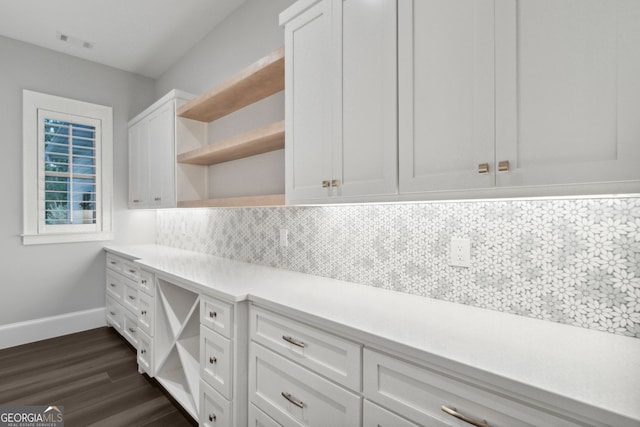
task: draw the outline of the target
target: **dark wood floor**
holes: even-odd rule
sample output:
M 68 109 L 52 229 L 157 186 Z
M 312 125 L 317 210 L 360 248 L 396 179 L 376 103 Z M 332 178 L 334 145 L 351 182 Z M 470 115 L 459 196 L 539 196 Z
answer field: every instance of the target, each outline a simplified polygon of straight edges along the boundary
M 6 349 L 0 351 L 0 405 L 63 405 L 65 426 L 119 426 L 173 427 L 198 425 L 195 421 L 170 399 L 166 393 L 156 381 L 138 373 L 135 350 L 113 329 L 105 327 Z

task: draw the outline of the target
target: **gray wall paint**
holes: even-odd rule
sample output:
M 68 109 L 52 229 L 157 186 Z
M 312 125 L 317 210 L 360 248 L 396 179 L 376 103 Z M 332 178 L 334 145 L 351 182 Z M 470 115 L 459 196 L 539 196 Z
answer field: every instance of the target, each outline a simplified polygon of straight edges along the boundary
M 283 30 L 278 24 L 278 15 L 295 1 L 293 0 L 249 0 L 218 26 L 162 76 L 157 80 L 155 97 L 159 98 L 174 88 L 183 90 L 197 95 L 204 92 L 255 61 L 284 45 Z M 227 164 L 210 167 L 209 181 L 210 197 L 222 197 L 280 193 L 284 193 L 284 150 L 257 156 Z M 214 122 L 209 127 L 209 142 L 213 142 L 284 119 L 284 96 L 281 92 Z
M 127 160 L 127 121 L 153 102 L 155 86 L 153 80 L 0 36 L 0 126 L 3 138 L 3 153 L 0 157 L 0 170 L 2 174 L 2 210 L 0 227 L 0 325 L 62 314 L 104 306 L 104 258 L 102 254 L 102 242 L 23 246 L 20 237 L 22 230 L 22 90 L 27 89 L 114 107 L 114 220 L 115 243 L 149 243 L 154 241 L 155 229 L 155 212 L 131 212 L 127 210 L 128 175 Z

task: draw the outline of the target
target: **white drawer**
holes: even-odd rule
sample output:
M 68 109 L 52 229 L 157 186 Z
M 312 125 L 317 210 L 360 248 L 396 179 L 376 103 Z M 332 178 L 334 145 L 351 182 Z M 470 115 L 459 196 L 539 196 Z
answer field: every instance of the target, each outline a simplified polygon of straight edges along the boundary
M 250 377 L 249 391 L 250 401 L 281 425 L 294 427 L 303 426 L 346 426 L 359 426 L 361 422 L 361 397 L 333 383 L 281 356 L 255 343 L 251 343 L 250 348 L 249 379 Z
M 208 296 L 202 296 L 200 309 L 201 323 L 216 332 L 228 338 L 232 338 L 233 334 L 233 306 L 230 304 Z
M 279 424 L 254 405 L 249 403 L 248 418 L 249 419 L 248 426 L 251 427 L 281 427 Z
M 139 266 L 132 261 L 124 260 L 122 262 L 122 274 L 128 278 L 132 280 L 137 284 L 139 282 L 140 274 L 140 270 Z
M 252 306 L 250 313 L 250 333 L 253 340 L 280 354 L 285 356 L 308 368 L 313 370 L 353 390 L 360 391 L 361 377 L 361 346 L 352 342 L 315 328 L 265 310 Z
M 363 385 L 365 397 L 421 425 L 436 426 L 452 426 L 467 425 L 453 416 L 443 412 L 442 406 L 454 409 L 459 413 L 475 420 L 484 421 L 492 427 L 559 426 L 569 426 L 576 427 L 580 425 L 534 408 L 455 379 L 431 369 L 408 362 L 365 348 L 364 352 Z
M 106 258 L 106 266 L 107 268 L 117 272 L 122 273 L 123 269 L 123 264 L 125 261 L 124 259 L 115 255 L 107 253 Z
M 143 292 L 138 292 L 138 326 L 140 330 L 144 331 L 147 335 L 152 336 L 154 335 L 154 331 L 155 299 L 148 295 Z
M 419 425 L 409 421 L 367 400 L 365 400 L 363 404 L 363 427 L 420 427 Z M 434 424 L 429 425 L 435 427 L 440 426 L 445 424 L 434 423 Z
M 227 399 L 231 399 L 232 393 L 232 376 L 233 358 L 230 340 L 212 331 L 206 327 L 201 325 L 200 330 L 200 377 Z
M 138 334 L 137 317 L 133 314 L 128 311 L 129 310 L 124 310 L 124 317 L 122 334 L 132 346 L 137 349 L 138 347 Z
M 144 292 L 150 296 L 155 296 L 155 282 L 153 274 L 143 270 L 140 271 L 140 276 L 138 284 L 139 284 L 139 289 Z
M 123 297 L 122 301 L 124 306 L 133 314 L 137 317 L 139 308 L 139 293 L 137 287 L 131 286 L 125 280 L 125 285 L 123 288 Z
M 124 318 L 124 308 L 110 296 L 106 296 L 106 315 L 107 323 L 115 329 L 122 335 Z
M 121 304 L 123 303 L 124 292 L 125 284 L 124 285 L 125 280 L 122 276 L 107 269 L 106 274 L 106 295 L 112 298 Z
M 139 372 L 145 372 L 151 377 L 155 376 L 154 368 L 154 360 L 153 343 L 152 338 L 145 333 L 138 329 L 137 336 L 138 334 L 138 342 L 137 357 Z
M 231 404 L 205 382 L 201 380 L 200 383 L 200 425 L 207 427 L 232 427 L 232 417 Z

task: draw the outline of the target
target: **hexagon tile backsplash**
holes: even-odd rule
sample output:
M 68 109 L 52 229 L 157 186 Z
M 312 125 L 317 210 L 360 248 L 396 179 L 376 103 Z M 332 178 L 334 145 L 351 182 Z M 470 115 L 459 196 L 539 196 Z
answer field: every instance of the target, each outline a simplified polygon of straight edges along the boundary
M 158 212 L 157 243 L 198 252 L 410 293 L 465 304 L 640 338 L 640 198 L 636 197 L 612 198 L 546 199 L 490 201 L 471 201 L 303 207 L 166 210 Z M 448 264 L 451 237 L 469 237 L 472 243 L 472 263 L 470 268 L 453 267 Z M 289 246 L 283 248 L 278 244 L 279 229 L 289 229 Z

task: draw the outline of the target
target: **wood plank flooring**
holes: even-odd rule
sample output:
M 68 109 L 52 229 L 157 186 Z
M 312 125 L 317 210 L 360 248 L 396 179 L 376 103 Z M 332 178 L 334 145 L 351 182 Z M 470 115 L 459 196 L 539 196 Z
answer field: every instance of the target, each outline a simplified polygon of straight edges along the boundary
M 156 381 L 138 373 L 135 350 L 112 328 L 104 327 L 83 332 L 0 350 L 0 405 L 64 405 L 64 419 L 66 427 L 85 426 L 118 427 L 130 426 L 165 427 L 198 426 L 196 422 L 174 402 Z

